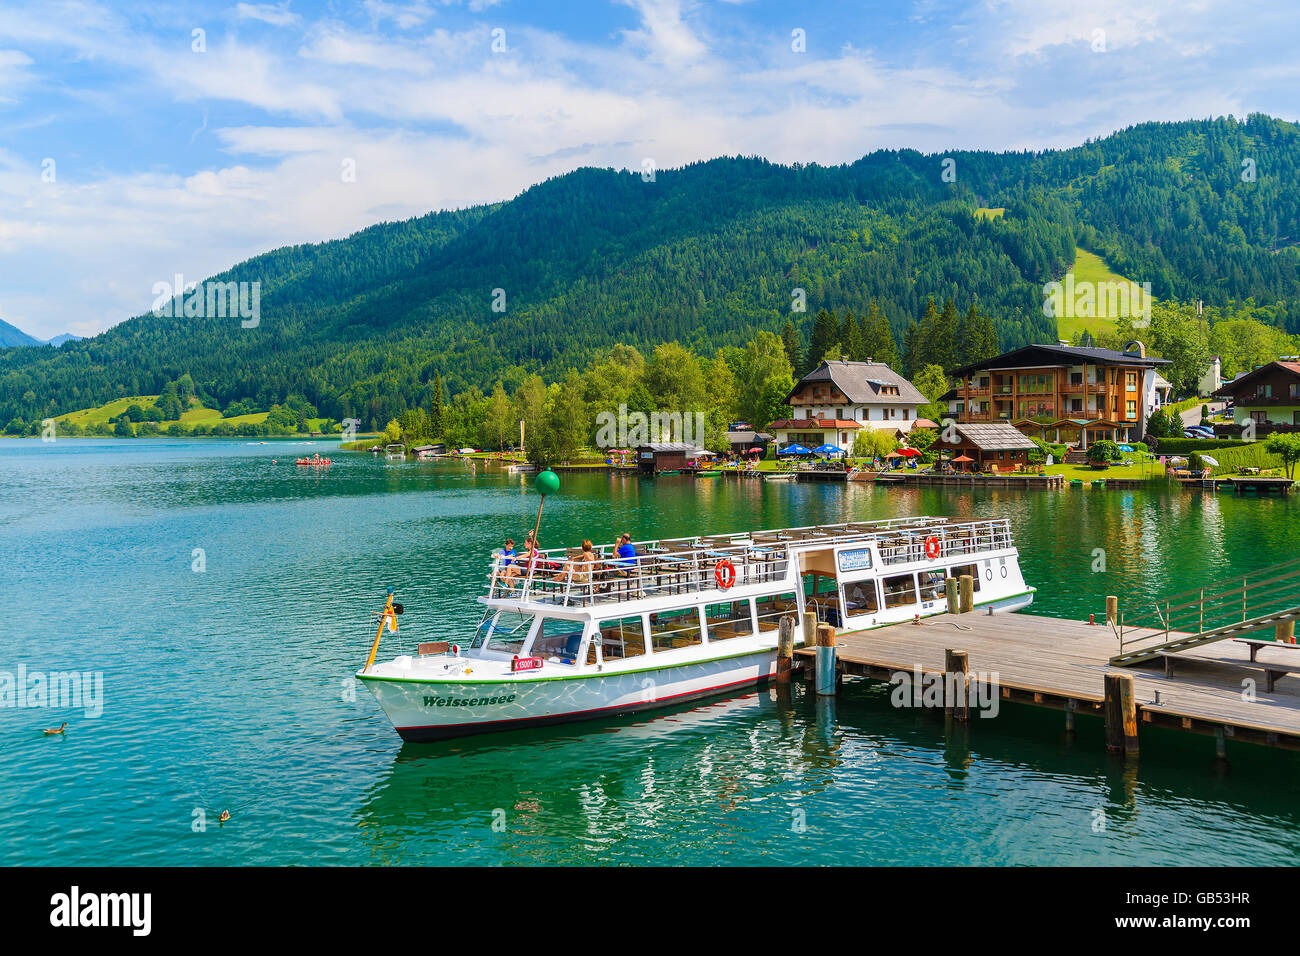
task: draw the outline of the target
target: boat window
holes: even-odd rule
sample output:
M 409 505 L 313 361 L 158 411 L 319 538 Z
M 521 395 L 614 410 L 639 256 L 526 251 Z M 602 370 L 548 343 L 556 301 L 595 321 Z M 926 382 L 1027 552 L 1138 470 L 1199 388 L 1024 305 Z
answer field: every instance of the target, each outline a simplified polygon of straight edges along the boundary
M 845 585 L 845 593 L 846 609 L 848 614 L 857 614 L 874 613 L 879 610 L 879 601 L 875 580 L 866 580 Z
M 656 612 L 649 615 L 653 649 L 659 651 L 692 646 L 701 644 L 703 640 L 699 609 L 695 607 Z
M 756 599 L 759 632 L 777 630 L 781 616 L 787 613 L 797 613 L 796 595 L 792 593 L 786 593 L 760 597 Z
M 949 575 L 959 580 L 962 575 L 970 575 L 973 579 L 974 591 L 978 592 L 980 589 L 980 583 L 981 577 L 977 565 L 973 564 L 953 567 L 949 572 Z
M 912 574 L 904 574 L 883 579 L 884 599 L 885 607 L 890 608 L 917 603 L 915 584 Z
M 940 570 L 925 570 L 918 573 L 922 601 L 932 601 L 942 599 L 945 594 L 945 579 L 944 572 Z
M 488 649 L 514 655 L 521 653 L 535 616 L 512 611 L 501 611 L 497 616 L 482 623 L 473 643 L 473 647 L 482 647 L 486 642 Z
M 644 625 L 641 616 L 633 616 L 624 618 L 601 621 L 598 626 L 602 637 L 602 655 L 606 662 L 644 655 L 646 650 L 645 643 Z
M 753 628 L 749 600 L 735 600 L 706 606 L 705 615 L 710 643 L 741 636 L 748 636 L 754 633 Z
M 582 644 L 583 621 L 546 617 L 533 643 L 532 654 L 548 661 L 569 664 L 575 664 Z

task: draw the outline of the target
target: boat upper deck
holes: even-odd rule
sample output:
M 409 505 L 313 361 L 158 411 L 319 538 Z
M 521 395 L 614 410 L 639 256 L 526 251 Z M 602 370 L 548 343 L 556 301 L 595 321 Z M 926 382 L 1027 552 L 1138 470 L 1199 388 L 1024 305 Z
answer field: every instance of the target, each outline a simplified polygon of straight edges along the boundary
M 493 558 L 486 602 L 584 608 L 659 597 L 690 595 L 713 590 L 722 599 L 733 588 L 790 583 L 791 564 L 798 552 L 849 547 L 873 551 L 870 566 L 887 567 L 931 560 L 937 562 L 1014 548 L 1008 519 L 957 522 L 941 517 L 917 517 L 682 538 L 634 542 L 635 557 L 619 557 L 615 544 L 595 547 L 593 559 L 585 559 L 580 548 L 539 550 L 531 563 L 526 555 Z

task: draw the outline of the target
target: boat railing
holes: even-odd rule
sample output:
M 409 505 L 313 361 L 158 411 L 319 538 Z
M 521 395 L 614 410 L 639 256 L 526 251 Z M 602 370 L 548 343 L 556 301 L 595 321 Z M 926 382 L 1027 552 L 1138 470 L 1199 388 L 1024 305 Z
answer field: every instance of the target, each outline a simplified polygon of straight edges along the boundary
M 1013 544 L 1009 520 L 998 519 L 975 522 L 954 523 L 932 528 L 904 529 L 877 541 L 882 564 L 895 565 L 927 560 L 943 560 L 1011 548 Z
M 582 607 L 644 598 L 690 595 L 715 589 L 722 601 L 731 588 L 788 581 L 792 547 L 877 543 L 883 564 L 892 565 L 913 561 L 940 560 L 1013 547 L 1008 520 L 951 523 L 946 519 L 908 519 L 856 522 L 740 534 L 635 542 L 635 557 L 620 557 L 613 546 L 596 549 L 589 559 L 576 549 L 539 550 L 531 560 L 525 555 L 493 558 L 487 597 Z

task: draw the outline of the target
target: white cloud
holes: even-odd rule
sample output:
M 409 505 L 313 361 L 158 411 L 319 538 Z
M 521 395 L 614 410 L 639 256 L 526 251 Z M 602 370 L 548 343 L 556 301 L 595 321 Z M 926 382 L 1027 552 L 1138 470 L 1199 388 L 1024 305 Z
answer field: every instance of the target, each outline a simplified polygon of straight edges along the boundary
M 121 14 L 80 0 L 54 0 L 53 7 L 0 9 L 0 97 L 11 97 L 9 131 L 50 114 L 37 99 L 41 84 L 67 86 L 72 65 L 87 64 L 118 77 L 119 86 L 88 83 L 72 92 L 97 112 L 122 125 L 197 102 L 211 127 L 202 137 L 185 133 L 149 152 L 63 176 L 54 185 L 40 182 L 40 153 L 0 153 L 0 290 L 8 320 L 37 335 L 95 331 L 148 308 L 152 284 L 179 272 L 197 280 L 278 245 L 342 236 L 377 221 L 511 197 L 536 182 L 583 164 L 637 169 L 646 157 L 662 168 L 723 154 L 758 154 L 780 162 L 844 162 L 885 147 L 1014 149 L 1070 145 L 1134 122 L 1248 111 L 1256 89 L 1290 91 L 1298 74 L 1286 43 L 1271 58 L 1238 55 L 1250 32 L 1285 34 L 1266 15 L 1202 2 L 1180 16 L 1170 2 L 1100 1 L 1084 9 L 1051 0 L 991 0 L 957 23 L 943 23 L 937 7 L 917 6 L 918 16 L 945 38 L 932 49 L 855 48 L 852 33 L 803 56 L 788 51 L 788 24 L 725 29 L 727 16 L 747 14 L 746 6 L 702 8 L 683 0 L 613 0 L 635 12 L 637 26 L 592 42 L 506 19 L 511 53 L 493 55 L 487 21 L 449 15 L 448 3 L 368 1 L 360 26 L 339 9 L 315 21 L 280 4 L 239 4 L 236 16 L 296 28 L 255 32 L 256 42 L 211 26 L 204 55 L 189 52 L 188 25 L 152 32 Z M 1096 23 L 1108 31 L 1106 57 L 1089 52 Z M 223 151 L 192 164 L 196 138 Z M 1211 58 L 1232 53 L 1231 84 Z M 355 166 L 356 182 L 342 179 L 344 160 Z M 963 42 L 955 60 L 952 32 Z
M 255 19 L 272 25 L 281 26 L 295 25 L 301 21 L 301 17 L 288 9 L 290 5 L 287 1 L 278 5 L 238 3 L 236 9 L 237 16 L 243 19 Z

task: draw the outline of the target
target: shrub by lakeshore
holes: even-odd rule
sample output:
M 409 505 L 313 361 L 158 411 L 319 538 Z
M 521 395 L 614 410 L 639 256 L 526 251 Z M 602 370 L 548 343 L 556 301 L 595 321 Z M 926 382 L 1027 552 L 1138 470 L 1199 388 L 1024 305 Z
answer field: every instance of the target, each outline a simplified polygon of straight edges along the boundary
M 1160 438 L 1154 453 L 1161 455 L 1187 455 L 1194 452 L 1236 448 L 1260 442 L 1246 442 L 1236 439 L 1197 439 L 1175 438 Z

